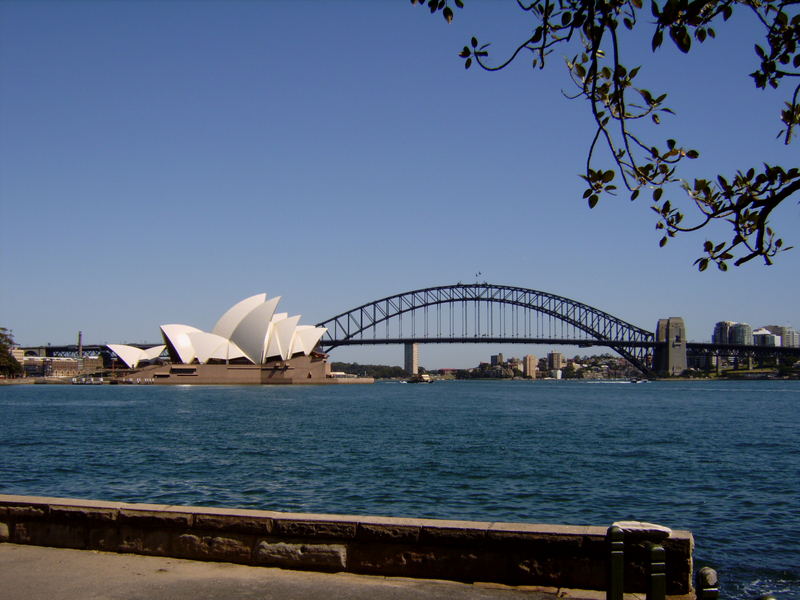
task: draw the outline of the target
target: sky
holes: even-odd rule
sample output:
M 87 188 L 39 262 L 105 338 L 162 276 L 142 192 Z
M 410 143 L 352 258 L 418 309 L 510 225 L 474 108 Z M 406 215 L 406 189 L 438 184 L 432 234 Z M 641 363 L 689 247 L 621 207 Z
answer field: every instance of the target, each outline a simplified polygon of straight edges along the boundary
M 700 274 L 693 265 L 709 232 L 681 236 L 659 249 L 655 215 L 644 200 L 631 202 L 626 193 L 588 209 L 579 177 L 593 133 L 586 104 L 567 100 L 566 49 L 558 49 L 543 72 L 531 70 L 528 58 L 496 74 L 465 68 L 457 54 L 474 34 L 500 58 L 528 34 L 532 26 L 514 2 L 467 1 L 452 24 L 405 0 L 91 1 L 0 0 L 0 321 L 22 345 L 75 343 L 80 330 L 85 343 L 158 342 L 161 323 L 183 323 L 209 330 L 222 313 L 240 299 L 261 292 L 282 297 L 280 308 L 311 325 L 379 298 L 419 288 L 477 280 L 541 290 L 583 302 L 652 332 L 659 317 L 683 316 L 690 341 L 709 341 L 715 321 L 728 320 L 799 327 L 800 248 L 782 254 L 771 267 L 754 261 L 724 273 L 712 268 Z M 669 92 L 668 104 L 675 112 L 652 135 L 677 139 L 702 154 L 685 172 L 687 179 L 771 162 L 791 166 L 799 164 L 798 144 L 787 147 L 775 139 L 785 92 L 756 90 L 747 74 L 758 67 L 752 43 L 759 31 L 752 19 L 737 16 L 717 29 L 717 39 L 684 56 L 667 43 L 653 55 L 647 34 L 624 40 L 627 65 L 643 64 L 640 77 L 653 92 Z M 494 354 L 542 356 L 552 348 L 541 346 L 422 346 L 419 361 L 425 368 L 470 367 Z M 402 346 L 337 348 L 331 360 L 402 365 Z M 800 246 L 798 202 L 783 205 L 772 220 L 787 245 Z

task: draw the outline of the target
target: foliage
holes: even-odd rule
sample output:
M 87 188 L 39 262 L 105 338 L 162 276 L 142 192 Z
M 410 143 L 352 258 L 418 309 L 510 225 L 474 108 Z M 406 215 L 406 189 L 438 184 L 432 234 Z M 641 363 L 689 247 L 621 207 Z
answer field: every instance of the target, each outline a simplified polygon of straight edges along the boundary
M 679 233 L 697 231 L 714 222 L 727 222 L 733 230 L 719 242 L 708 240 L 702 245 L 704 254 L 694 262 L 702 272 L 713 262 L 723 271 L 732 259 L 736 267 L 758 257 L 770 265 L 776 254 L 787 249 L 768 221 L 774 210 L 787 199 L 800 197 L 800 170 L 767 164 L 688 182 L 678 176 L 678 166 L 685 160 L 699 158 L 699 151 L 685 148 L 672 138 L 662 143 L 644 140 L 645 125 L 659 125 L 664 115 L 673 113 L 665 103 L 667 95 L 638 87 L 635 81 L 641 67 L 629 68 L 622 63 L 622 29 L 641 29 L 653 24 L 651 49 L 656 52 L 667 36 L 682 53 L 690 53 L 694 42 L 703 43 L 716 37 L 715 28 L 729 19 L 735 11 L 748 11 L 763 29 L 764 41 L 753 48 L 760 66 L 750 74 L 757 88 L 777 88 L 800 77 L 800 2 L 796 0 L 651 0 L 649 15 L 640 0 L 517 0 L 517 4 L 534 22 L 531 36 L 520 43 L 508 58 L 498 63 L 490 63 L 488 47 L 473 37 L 460 53 L 466 69 L 475 64 L 488 71 L 501 70 L 524 55 L 532 59 L 533 69 L 543 69 L 556 46 L 571 48 L 567 68 L 577 90 L 570 98 L 588 101 L 595 125 L 582 178 L 587 182 L 583 196 L 593 208 L 602 196 L 615 195 L 620 185 L 629 192 L 632 201 L 645 191 L 651 194 L 652 209 L 659 215 L 656 227 L 664 232 L 660 246 Z M 777 136 L 788 146 L 800 121 L 800 84 L 795 84 L 778 116 L 783 127 Z M 696 209 L 697 222 L 685 224 L 684 215 L 663 192 L 680 186 Z M 426 5 L 432 13 L 441 12 L 447 22 L 452 22 L 455 13 L 448 0 L 411 0 L 412 4 Z M 600 149 L 605 147 L 612 162 L 610 170 L 598 165 Z M 462 0 L 454 0 L 455 8 L 464 8 Z
M 400 378 L 408 376 L 405 370 L 398 366 L 372 365 L 362 365 L 358 363 L 331 362 L 331 371 L 339 371 L 359 376 L 372 377 L 377 379 L 390 378 Z
M 14 345 L 14 339 L 11 331 L 3 327 L 0 327 L 0 375 L 7 377 L 15 377 L 22 374 L 23 369 L 19 362 L 11 355 L 11 350 Z
M 512 378 L 516 375 L 514 369 L 498 365 L 494 366 L 485 363 L 481 363 L 477 368 L 466 370 L 458 370 L 455 375 L 456 379 L 508 379 Z
M 569 364 L 562 369 L 562 375 L 561 375 L 563 379 L 574 379 L 579 377 L 578 370 L 576 370 L 573 364 Z

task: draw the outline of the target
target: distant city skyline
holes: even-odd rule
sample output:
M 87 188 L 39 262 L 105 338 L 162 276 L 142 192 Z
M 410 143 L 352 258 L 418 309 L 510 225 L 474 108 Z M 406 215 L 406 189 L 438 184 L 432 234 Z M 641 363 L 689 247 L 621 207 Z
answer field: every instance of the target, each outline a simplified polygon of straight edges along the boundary
M 493 43 L 498 55 L 529 26 L 514 3 L 468 3 L 451 26 L 406 2 L 108 2 L 0 1 L 0 213 L 4 226 L 0 255 L 0 321 L 22 345 L 74 343 L 81 330 L 87 343 L 159 342 L 158 325 L 182 321 L 207 331 L 221 309 L 258 291 L 281 295 L 305 323 L 316 323 L 378 298 L 423 287 L 479 280 L 546 291 L 584 302 L 652 332 L 661 317 L 683 316 L 689 340 L 708 340 L 718 320 L 800 327 L 800 249 L 784 253 L 769 267 L 754 263 L 728 271 L 698 273 L 691 263 L 701 254 L 704 233 L 681 236 L 659 249 L 654 215 L 645 200 L 604 201 L 589 211 L 579 176 L 591 138 L 585 106 L 562 97 L 570 82 L 555 55 L 552 68 L 538 73 L 523 65 L 495 74 L 465 70 L 457 53 L 473 33 Z M 669 46 L 642 56 L 640 77 L 654 90 L 667 92 L 676 117 L 665 117 L 659 135 L 679 138 L 702 153 L 685 176 L 734 170 L 762 160 L 785 162 L 785 148 L 775 139 L 782 100 L 770 91 L 756 90 L 747 74 L 757 66 L 749 20 L 737 15 L 688 57 Z M 487 354 L 577 354 L 578 347 L 478 345 L 420 347 L 419 364 L 428 369 L 474 365 Z M 335 361 L 403 365 L 403 347 L 337 348 L 330 358 Z M 789 203 L 773 215 L 787 245 L 800 246 L 797 203 Z

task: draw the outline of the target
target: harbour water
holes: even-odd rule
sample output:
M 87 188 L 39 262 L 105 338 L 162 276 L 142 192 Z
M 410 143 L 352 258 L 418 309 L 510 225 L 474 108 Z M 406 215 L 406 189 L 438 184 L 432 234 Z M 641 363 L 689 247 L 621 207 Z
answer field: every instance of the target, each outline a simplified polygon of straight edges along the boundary
M 602 525 L 621 519 L 646 520 L 694 532 L 696 568 L 708 564 L 719 570 L 723 598 L 748 599 L 771 592 L 782 600 L 800 597 L 800 382 L 653 382 L 642 385 L 606 382 L 471 381 L 415 385 L 392 383 L 358 386 L 239 387 L 84 386 L 0 386 L 0 493 L 91 498 L 102 500 L 258 508 L 283 511 Z

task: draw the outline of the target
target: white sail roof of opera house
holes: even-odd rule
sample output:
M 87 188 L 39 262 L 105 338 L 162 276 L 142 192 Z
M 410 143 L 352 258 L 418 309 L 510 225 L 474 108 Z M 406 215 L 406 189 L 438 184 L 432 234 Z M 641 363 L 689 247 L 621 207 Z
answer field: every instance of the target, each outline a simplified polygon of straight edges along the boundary
M 242 300 L 223 313 L 210 333 L 189 325 L 174 323 L 159 326 L 165 345 L 145 349 L 119 344 L 107 345 L 129 368 L 136 368 L 140 362 L 157 358 L 166 347 L 173 362 L 205 364 L 212 360 L 225 361 L 236 359 L 244 359 L 254 364 L 261 364 L 274 359 L 287 360 L 300 354 L 310 356 L 327 328 L 299 324 L 300 315 L 291 316 L 287 313 L 275 313 L 281 297 L 268 298 L 266 293 L 260 293 Z
M 145 349 L 143 349 L 133 346 L 121 344 L 110 344 L 106 346 L 113 351 L 129 368 L 133 369 L 137 367 L 139 363 L 143 361 L 157 359 L 166 347 L 165 345 L 160 345 Z
M 212 333 L 222 337 L 230 339 L 235 329 L 241 320 L 250 312 L 255 308 L 266 301 L 266 294 L 264 293 L 252 296 L 241 301 L 236 304 L 223 314 L 212 329 Z

